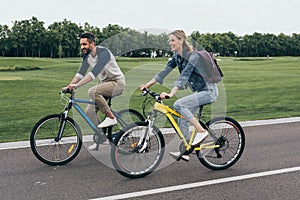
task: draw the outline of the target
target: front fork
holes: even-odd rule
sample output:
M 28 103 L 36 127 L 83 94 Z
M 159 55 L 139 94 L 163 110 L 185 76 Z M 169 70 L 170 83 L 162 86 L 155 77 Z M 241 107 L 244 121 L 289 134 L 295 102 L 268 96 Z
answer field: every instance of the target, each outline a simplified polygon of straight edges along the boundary
M 153 126 L 155 121 L 156 115 L 154 112 L 154 116 L 151 121 L 151 116 L 149 113 L 147 120 L 146 120 L 148 123 L 147 127 L 143 129 L 142 133 L 140 137 L 140 139 L 137 145 L 137 147 L 140 147 L 138 151 L 140 152 L 138 153 L 141 153 L 145 151 L 148 146 L 149 141 L 150 137 L 150 134 L 153 130 Z
M 70 111 L 66 110 L 60 114 L 60 120 L 59 118 L 60 122 L 60 125 L 58 133 L 56 139 L 55 137 L 55 142 L 57 142 L 61 140 L 62 136 L 65 126 L 67 119 L 66 121 L 68 114 L 68 112 Z

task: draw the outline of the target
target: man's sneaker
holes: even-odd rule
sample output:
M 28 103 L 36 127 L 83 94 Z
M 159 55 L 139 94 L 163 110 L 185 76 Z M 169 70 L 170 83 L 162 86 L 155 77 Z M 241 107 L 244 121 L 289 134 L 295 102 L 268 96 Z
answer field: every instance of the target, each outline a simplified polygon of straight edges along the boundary
M 97 144 L 95 143 L 87 148 L 90 150 L 96 150 Z
M 112 119 L 108 117 L 106 117 L 104 121 L 98 125 L 98 128 L 102 128 L 111 126 L 117 124 L 117 122 L 116 118 Z
M 180 153 L 181 152 L 172 152 L 168 153 L 174 158 L 177 159 L 179 157 Z M 182 155 L 181 159 L 185 161 L 189 161 L 189 155 Z
M 202 142 L 209 134 L 207 130 L 203 133 L 200 133 L 198 132 L 195 137 L 192 144 L 190 145 L 192 146 L 196 146 L 200 144 L 200 142 Z

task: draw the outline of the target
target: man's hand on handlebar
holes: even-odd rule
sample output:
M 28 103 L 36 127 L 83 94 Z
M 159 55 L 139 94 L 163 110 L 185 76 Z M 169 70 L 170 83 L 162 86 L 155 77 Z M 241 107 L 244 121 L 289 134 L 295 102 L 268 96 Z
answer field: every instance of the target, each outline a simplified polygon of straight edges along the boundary
M 78 87 L 78 85 L 76 84 L 71 84 L 67 87 L 71 90 L 79 88 Z
M 78 88 L 78 85 L 76 84 L 70 84 L 67 86 L 62 88 L 62 91 L 71 90 Z
M 64 87 L 62 87 L 61 90 L 64 91 L 68 89 L 68 86 Z
M 61 92 L 64 93 L 70 93 L 74 90 L 72 89 L 76 89 L 78 86 L 75 84 L 71 84 L 65 87 L 61 88 Z

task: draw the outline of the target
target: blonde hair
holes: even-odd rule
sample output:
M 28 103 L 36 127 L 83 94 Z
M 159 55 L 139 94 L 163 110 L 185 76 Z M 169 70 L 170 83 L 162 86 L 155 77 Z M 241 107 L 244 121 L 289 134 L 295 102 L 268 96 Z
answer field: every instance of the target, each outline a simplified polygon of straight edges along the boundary
M 183 44 L 182 45 L 183 49 L 189 52 L 192 52 L 193 51 L 193 47 L 187 42 L 187 38 L 185 32 L 182 30 L 176 30 L 172 32 L 171 31 L 170 36 L 171 34 L 173 35 L 179 39 L 182 39 L 183 40 Z

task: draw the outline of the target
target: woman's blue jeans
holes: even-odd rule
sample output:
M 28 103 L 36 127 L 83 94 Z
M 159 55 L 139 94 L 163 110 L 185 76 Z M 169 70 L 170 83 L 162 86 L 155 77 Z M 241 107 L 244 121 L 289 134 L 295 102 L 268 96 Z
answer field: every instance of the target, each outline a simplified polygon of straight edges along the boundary
M 217 98 L 218 96 L 218 92 L 217 85 L 215 84 L 210 84 L 207 91 L 203 91 L 195 92 L 192 94 L 179 99 L 175 102 L 173 106 L 175 110 L 183 116 L 183 118 L 179 118 L 178 121 L 179 126 L 186 139 L 189 140 L 190 135 L 189 132 L 189 120 L 193 118 L 195 114 L 199 111 L 199 106 L 214 102 Z

